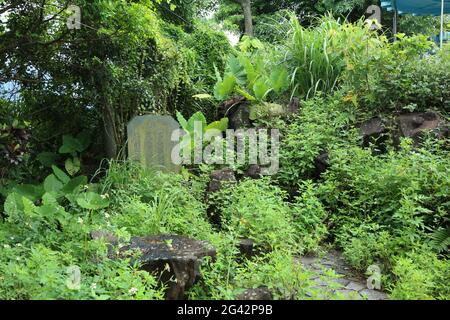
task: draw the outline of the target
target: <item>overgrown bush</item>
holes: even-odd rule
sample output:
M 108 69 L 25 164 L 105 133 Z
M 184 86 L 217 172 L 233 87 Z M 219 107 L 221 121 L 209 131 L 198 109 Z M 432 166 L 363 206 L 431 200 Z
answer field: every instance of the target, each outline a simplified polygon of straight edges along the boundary
M 150 170 L 146 170 L 130 163 L 119 164 L 113 162 L 103 183 L 104 192 L 108 193 L 113 200 L 111 205 L 112 209 L 110 213 L 112 229 L 119 230 L 124 228 L 132 235 L 143 235 L 167 233 L 171 233 L 191 236 L 206 240 L 213 231 L 207 220 L 206 209 L 203 203 L 199 201 L 200 194 L 195 194 L 201 192 L 196 183 L 184 179 L 181 175 L 160 173 Z
M 393 273 L 396 279 L 396 283 L 391 293 L 391 299 L 412 300 L 421 300 L 436 299 L 448 300 L 450 297 L 450 291 L 448 285 L 448 280 L 450 276 L 450 264 L 449 260 L 444 260 L 438 259 L 436 255 L 429 251 L 429 248 L 424 247 L 406 254 L 405 256 L 396 258 Z
M 296 244 L 296 237 L 292 222 L 289 208 L 283 200 L 286 196 L 282 190 L 275 186 L 271 185 L 269 179 L 262 179 L 260 180 L 245 180 L 232 188 L 226 189 L 215 195 L 214 200 L 219 207 L 223 227 L 241 238 L 249 238 L 255 241 L 259 245 L 268 249 L 292 247 Z
M 376 38 L 377 47 L 371 47 L 359 57 L 351 60 L 351 64 L 343 74 L 344 87 L 354 96 L 354 100 L 359 102 L 361 109 L 370 114 L 388 113 L 397 112 L 426 111 L 432 109 L 447 113 L 450 109 L 449 104 L 449 70 L 450 56 L 446 49 L 435 54 L 430 54 L 435 46 L 422 35 L 417 35 L 409 37 L 399 34 L 396 43 L 387 43 L 385 38 Z
M 317 197 L 315 188 L 318 188 L 310 181 L 306 181 L 301 185 L 299 187 L 299 192 L 300 194 L 292 205 L 291 211 L 292 209 L 293 222 L 296 232 L 296 236 L 300 238 L 301 249 L 307 252 L 313 251 L 318 249 L 319 245 L 324 239 L 328 232 L 326 221 L 328 217 L 328 214 L 320 201 Z
M 199 99 L 195 97 L 200 94 L 206 94 L 211 93 L 216 82 L 216 77 L 215 68 L 221 72 L 223 72 L 228 55 L 233 51 L 229 41 L 223 32 L 216 30 L 217 26 L 204 23 L 196 23 L 191 33 L 186 33 L 180 28 L 169 24 L 164 27 L 169 37 L 174 40 L 178 50 L 182 55 L 185 62 L 186 73 L 190 76 L 177 87 L 176 94 L 170 102 L 176 106 L 176 109 L 184 114 L 192 114 L 198 111 L 202 111 L 209 120 L 213 120 L 215 116 L 215 105 L 213 99 Z
M 448 250 L 438 258 L 441 246 L 432 242 L 432 231 L 445 227 L 448 223 L 450 181 L 447 162 L 448 156 L 447 151 L 441 149 L 436 141 L 429 139 L 427 148 L 411 149 L 411 141 L 404 140 L 400 151 L 391 151 L 384 155 L 375 156 L 370 149 L 364 150 L 356 146 L 332 151 L 330 159 L 331 167 L 324 176 L 324 181 L 317 190 L 317 194 L 331 214 L 332 228 L 330 232 L 334 235 L 336 243 L 343 248 L 345 257 L 355 267 L 363 271 L 370 265 L 375 263 L 381 266 L 386 277 L 384 285 L 393 290 L 393 297 L 413 297 L 412 288 L 422 281 L 432 281 L 433 277 L 443 277 L 441 273 L 434 275 L 433 265 L 447 264 L 446 255 Z M 425 244 L 433 257 L 428 266 L 419 264 L 408 271 L 409 252 L 422 248 Z M 444 288 L 431 292 L 425 284 L 422 291 L 417 291 L 417 297 L 441 298 L 447 294 Z M 402 276 L 396 277 L 396 272 Z
M 333 96 L 327 97 L 321 96 L 302 102 L 299 112 L 287 125 L 283 122 L 274 125 L 281 130 L 280 163 L 280 169 L 276 177 L 280 184 L 285 185 L 296 186 L 301 180 L 315 177 L 315 159 L 323 152 L 327 152 L 342 145 L 346 142 L 351 142 L 356 140 L 356 132 L 352 129 L 356 119 L 356 107 L 338 92 Z

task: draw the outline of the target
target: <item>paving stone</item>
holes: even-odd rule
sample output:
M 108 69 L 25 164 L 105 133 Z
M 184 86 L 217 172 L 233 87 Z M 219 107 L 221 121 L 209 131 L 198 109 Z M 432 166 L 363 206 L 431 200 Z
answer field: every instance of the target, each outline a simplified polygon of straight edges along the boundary
M 304 257 L 300 257 L 300 261 L 303 265 L 308 266 L 312 265 L 317 259 L 315 257 L 303 256 Z
M 339 289 L 341 290 L 336 290 L 336 294 L 340 294 L 344 296 L 344 298 L 354 300 L 361 300 L 364 298 L 358 292 L 351 290 L 343 289 Z
M 360 294 L 367 297 L 368 300 L 388 300 L 388 297 L 386 293 L 376 290 L 365 289 L 358 292 L 360 293 Z
M 336 278 L 338 279 L 334 279 L 334 281 L 340 284 L 344 287 L 346 287 L 350 282 L 351 281 L 345 278 Z
M 311 288 L 312 291 L 307 293 L 306 295 L 315 299 L 328 299 L 335 294 L 345 299 L 387 300 L 388 296 L 384 292 L 367 289 L 366 280 L 364 276 L 357 272 L 346 263 L 341 253 L 335 250 L 330 250 L 325 256 L 317 257 L 310 256 L 300 257 L 297 261 L 301 263 L 304 267 L 312 273 L 310 279 L 314 281 L 314 284 Z M 327 277 L 324 273 L 330 269 L 340 276 L 339 278 Z M 314 290 L 320 290 L 315 295 Z M 343 286 L 337 289 L 336 286 Z
M 359 283 L 351 281 L 345 288 L 345 289 L 350 290 L 359 291 L 364 289 L 367 288 L 366 285 L 361 284 L 363 283 Z

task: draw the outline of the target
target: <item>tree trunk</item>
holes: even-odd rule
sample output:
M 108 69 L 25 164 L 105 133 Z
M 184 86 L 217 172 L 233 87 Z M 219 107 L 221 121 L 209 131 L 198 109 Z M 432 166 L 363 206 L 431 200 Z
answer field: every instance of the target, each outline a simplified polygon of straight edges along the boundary
M 253 36 L 253 24 L 252 19 L 251 4 L 251 0 L 241 0 L 241 5 L 243 10 L 245 26 L 245 34 L 249 36 Z
M 118 140 L 114 116 L 112 111 L 110 107 L 105 107 L 104 110 L 103 115 L 105 139 L 105 151 L 107 158 L 112 159 L 116 159 L 118 151 L 118 147 L 117 140 Z

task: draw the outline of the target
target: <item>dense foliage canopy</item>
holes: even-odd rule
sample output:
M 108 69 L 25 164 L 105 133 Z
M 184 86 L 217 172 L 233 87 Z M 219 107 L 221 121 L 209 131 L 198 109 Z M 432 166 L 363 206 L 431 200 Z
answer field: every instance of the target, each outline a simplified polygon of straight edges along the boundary
M 217 251 L 216 260 L 206 259 L 201 268 L 201 280 L 186 292 L 188 299 L 235 299 L 247 289 L 266 288 L 274 299 L 346 299 L 335 292 L 337 274 L 332 271 L 316 274 L 298 263 L 304 254 L 324 254 L 331 249 L 340 250 L 348 264 L 362 276 L 373 264 L 381 268 L 381 288 L 393 299 L 449 299 L 450 191 L 450 44 L 441 49 L 428 39 L 436 33 L 437 19 L 429 17 L 400 16 L 400 34 L 391 34 L 392 14 L 384 12 L 380 26 L 364 18 L 367 6 L 378 1 L 348 0 L 331 1 L 159 0 L 70 0 L 0 0 L 0 299 L 163 299 L 168 283 L 159 284 L 160 276 L 146 272 L 133 256 L 122 259 L 110 256 L 137 236 L 177 234 L 209 242 Z M 202 133 L 214 128 L 219 137 L 229 129 L 272 129 L 280 132 L 279 171 L 265 178 L 251 172 L 251 163 L 184 165 L 179 173 L 164 173 L 127 160 L 127 125 L 133 117 L 146 114 L 172 115 L 188 135 L 194 131 L 194 121 L 201 122 Z M 66 23 L 72 16 L 69 4 L 82 8 L 80 29 L 69 29 Z M 211 185 L 221 169 L 234 176 L 212 193 Z M 239 249 L 242 239 L 251 241 L 255 249 L 253 256 L 243 256 Z M 90 235 L 103 230 L 117 237 L 117 246 Z M 67 270 L 79 270 L 83 276 L 77 285 L 68 281 Z M 229 30 L 237 31 L 240 38 L 236 47 L 229 42 Z M 187 147 L 207 148 L 188 136 Z M 330 290 L 315 284 L 318 277 Z

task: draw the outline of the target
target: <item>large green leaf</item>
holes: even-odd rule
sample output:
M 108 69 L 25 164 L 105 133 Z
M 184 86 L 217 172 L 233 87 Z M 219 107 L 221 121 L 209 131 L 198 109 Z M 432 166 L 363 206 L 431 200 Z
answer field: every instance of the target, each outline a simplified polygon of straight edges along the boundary
M 63 187 L 62 191 L 65 195 L 73 193 L 79 188 L 85 185 L 87 185 L 88 180 L 86 176 L 79 176 L 72 179 Z
M 63 183 L 53 174 L 50 174 L 44 181 L 44 190 L 47 192 L 52 192 L 59 193 L 63 187 Z
M 194 133 L 195 125 L 196 122 L 201 124 L 201 130 L 203 130 L 199 133 L 202 133 L 205 129 L 207 125 L 207 121 L 205 117 L 201 111 L 197 112 L 191 116 L 187 123 L 187 131 L 190 133 Z
M 14 192 L 11 192 L 7 197 L 4 204 L 4 213 L 8 216 L 13 217 L 11 216 L 16 216 L 21 212 L 23 211 L 24 207 L 22 199 L 24 197 Z
M 241 64 L 244 68 L 247 76 L 247 81 L 246 85 L 248 88 L 252 88 L 258 76 L 258 74 L 255 68 L 252 64 L 249 58 L 248 58 L 242 54 L 238 54 L 238 58 Z
M 55 176 L 64 184 L 68 183 L 70 181 L 70 177 L 60 169 L 54 165 L 52 166 L 52 170 Z
M 106 198 L 94 192 L 88 192 L 80 194 L 77 198 L 77 204 L 81 207 L 85 209 L 92 210 L 96 210 L 108 207 L 109 205 L 109 200 Z
M 236 80 L 236 83 L 242 86 L 246 84 L 247 82 L 247 76 L 246 71 L 244 67 L 241 63 L 238 57 L 231 55 L 228 59 L 225 71 L 225 73 L 229 73 L 233 74 Z
M 243 89 L 239 87 L 235 87 L 237 88 L 235 89 L 237 93 L 241 95 L 249 101 L 256 101 L 256 98 Z
M 270 77 L 270 84 L 274 91 L 279 94 L 285 91 L 288 87 L 290 82 L 289 79 L 288 71 L 284 67 L 280 66 L 278 66 L 271 72 Z
M 52 152 L 43 152 L 39 154 L 38 154 L 36 158 L 41 164 L 47 167 L 51 167 L 51 166 L 56 164 L 56 160 L 57 160 L 59 156 L 56 154 Z
M 267 80 L 262 77 L 255 82 L 255 83 L 253 87 L 253 91 L 255 96 L 258 101 L 262 101 L 266 98 L 267 94 L 273 89 L 267 84 Z
M 77 173 L 78 173 L 81 167 L 80 159 L 77 157 L 73 157 L 75 158 L 68 158 L 65 162 L 65 168 L 69 175 L 73 176 Z
M 180 125 L 183 129 L 187 131 L 188 130 L 188 126 L 187 121 L 180 112 L 177 112 L 176 115 L 178 121 Z
M 223 81 L 221 81 L 217 82 L 214 88 L 214 96 L 217 100 L 221 101 L 225 100 L 230 97 L 230 96 L 233 92 L 236 85 L 236 79 L 234 75 L 229 73 L 225 75 Z
M 223 132 L 224 131 L 228 129 L 229 118 L 223 118 L 219 121 L 216 121 L 211 123 L 206 127 L 206 131 L 209 130 L 213 129 L 218 130 Z
M 77 152 L 80 152 L 84 151 L 85 147 L 81 141 L 71 135 L 64 135 L 63 138 L 63 144 L 59 149 L 59 153 L 65 154 L 69 154 Z
M 89 146 L 91 143 L 90 134 L 86 131 L 84 131 L 77 134 L 76 139 L 78 140 L 80 149 L 79 148 L 78 152 L 82 152 L 86 150 Z
M 24 185 L 18 185 L 13 188 L 13 192 L 14 192 L 31 200 L 31 201 L 35 201 L 41 198 L 44 193 L 44 189 L 42 185 L 22 184 Z

